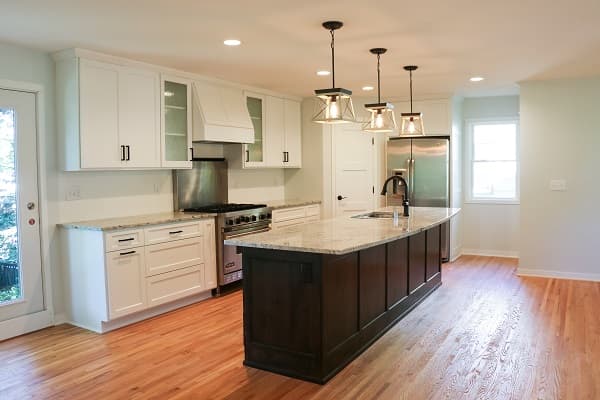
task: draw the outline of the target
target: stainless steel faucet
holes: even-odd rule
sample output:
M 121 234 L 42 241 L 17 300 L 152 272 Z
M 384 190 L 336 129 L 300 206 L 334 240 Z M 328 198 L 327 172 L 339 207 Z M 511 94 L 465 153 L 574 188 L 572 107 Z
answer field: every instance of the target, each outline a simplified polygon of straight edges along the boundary
M 408 189 L 408 185 L 404 178 L 398 175 L 393 175 L 386 179 L 383 186 L 381 193 L 382 196 L 385 196 L 387 192 L 387 186 L 390 181 L 394 181 L 397 183 L 401 182 L 404 187 L 404 193 L 402 199 L 403 212 L 403 216 L 409 216 L 409 210 Z M 396 188 L 397 185 L 394 185 L 393 193 L 398 195 Z

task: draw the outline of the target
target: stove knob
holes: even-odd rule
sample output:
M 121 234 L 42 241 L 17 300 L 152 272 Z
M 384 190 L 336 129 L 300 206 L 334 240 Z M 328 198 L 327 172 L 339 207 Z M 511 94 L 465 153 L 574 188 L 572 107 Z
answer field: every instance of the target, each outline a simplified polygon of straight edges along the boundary
M 260 214 L 259 217 L 260 220 L 263 220 L 267 217 L 263 214 Z
M 226 225 L 233 225 L 234 223 L 233 219 L 230 219 L 226 220 Z
M 240 217 L 236 217 L 238 218 L 235 218 L 235 224 L 239 224 L 241 221 Z
M 252 215 L 251 218 L 251 220 L 252 222 L 257 221 L 257 217 L 256 215 Z
M 271 219 L 272 218 L 272 214 L 270 213 L 268 213 L 267 216 L 268 219 Z
M 245 216 L 241 216 L 243 217 L 240 217 L 242 222 L 246 223 L 249 222 L 249 217 Z

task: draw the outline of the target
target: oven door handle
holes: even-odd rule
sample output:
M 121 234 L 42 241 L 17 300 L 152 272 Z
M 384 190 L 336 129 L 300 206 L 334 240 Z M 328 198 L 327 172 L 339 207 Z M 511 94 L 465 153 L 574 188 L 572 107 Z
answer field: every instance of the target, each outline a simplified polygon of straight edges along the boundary
M 224 240 L 225 240 L 242 236 L 258 233 L 270 231 L 271 230 L 270 226 L 259 230 L 249 231 L 243 233 L 235 234 L 228 233 L 224 233 Z

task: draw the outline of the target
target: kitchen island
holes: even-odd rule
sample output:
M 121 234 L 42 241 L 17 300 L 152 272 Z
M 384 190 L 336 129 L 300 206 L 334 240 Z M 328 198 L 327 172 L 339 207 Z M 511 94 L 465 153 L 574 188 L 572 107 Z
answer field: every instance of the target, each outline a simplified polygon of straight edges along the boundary
M 396 227 L 390 219 L 340 217 L 226 240 L 225 244 L 238 246 L 243 253 L 244 297 L 244 327 L 245 365 L 319 383 L 325 383 L 376 340 L 441 284 L 441 225 L 458 213 L 460 209 L 444 208 L 410 207 L 410 218 L 401 217 Z M 389 208 L 378 211 L 393 211 Z

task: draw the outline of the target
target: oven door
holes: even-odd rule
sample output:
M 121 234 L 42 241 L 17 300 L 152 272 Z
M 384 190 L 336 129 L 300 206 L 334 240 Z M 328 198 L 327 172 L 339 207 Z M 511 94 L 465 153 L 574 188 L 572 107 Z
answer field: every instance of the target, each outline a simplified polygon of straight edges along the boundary
M 223 245 L 223 261 L 222 268 L 223 280 L 222 284 L 230 283 L 241 279 L 242 275 L 240 271 L 242 270 L 242 255 L 237 246 L 227 245 Z M 224 231 L 222 233 L 222 240 L 243 236 L 256 233 L 269 231 L 271 229 L 268 224 L 262 227 L 251 227 L 243 229 Z

